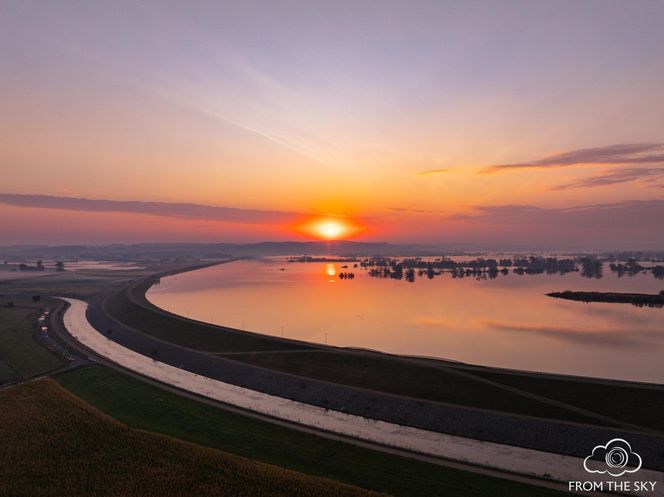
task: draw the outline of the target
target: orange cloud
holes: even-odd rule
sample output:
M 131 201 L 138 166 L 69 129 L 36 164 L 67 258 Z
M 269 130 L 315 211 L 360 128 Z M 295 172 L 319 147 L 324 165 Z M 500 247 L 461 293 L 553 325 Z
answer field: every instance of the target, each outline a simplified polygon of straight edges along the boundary
M 444 173 L 449 172 L 449 169 L 445 168 L 438 168 L 440 169 L 435 169 L 427 170 L 417 173 L 418 176 L 428 176 L 440 174 Z

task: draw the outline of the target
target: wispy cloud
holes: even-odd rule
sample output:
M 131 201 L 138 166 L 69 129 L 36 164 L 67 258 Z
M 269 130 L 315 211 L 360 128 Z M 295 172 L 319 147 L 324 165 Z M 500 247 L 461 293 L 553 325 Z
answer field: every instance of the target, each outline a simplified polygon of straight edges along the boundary
M 441 174 L 449 172 L 449 168 L 437 168 L 439 169 L 434 169 L 422 171 L 417 173 L 418 176 L 429 176 Z
M 664 167 L 656 168 L 626 168 L 615 170 L 606 170 L 598 175 L 584 178 L 571 182 L 552 187 L 551 189 L 556 191 L 580 188 L 591 188 L 611 185 L 645 179 L 654 180 L 660 177 L 664 176 Z
M 441 212 L 436 210 L 428 209 L 420 209 L 413 207 L 391 207 L 387 210 L 398 212 L 420 213 L 432 213 Z
M 624 215 L 642 216 L 644 220 L 649 218 L 648 214 L 664 215 L 664 200 L 645 200 L 643 201 L 629 201 L 613 203 L 579 205 L 565 208 L 543 208 L 535 206 L 514 204 L 488 205 L 474 206 L 469 213 L 459 213 L 451 215 L 448 219 L 461 221 L 476 220 L 483 220 L 489 222 L 494 222 L 502 219 L 507 221 L 520 223 L 527 220 L 544 222 L 548 219 L 560 219 L 563 215 L 584 214 L 589 218 L 602 217 L 613 215 L 615 219 Z
M 523 205 L 501 204 L 503 205 L 493 205 L 473 206 L 471 212 L 467 213 L 456 213 L 449 216 L 449 220 L 460 221 L 481 220 L 486 219 L 488 220 L 502 218 L 508 219 L 517 218 L 522 218 L 526 216 L 545 215 L 549 210 L 533 206 Z
M 641 143 L 639 144 L 617 144 L 608 146 L 574 150 L 532 161 L 507 164 L 492 165 L 479 170 L 477 174 L 490 174 L 507 171 L 530 168 L 542 168 L 563 167 L 594 164 L 602 165 L 617 164 L 643 164 L 664 162 L 664 143 Z
M 236 208 L 187 203 L 176 203 L 108 200 L 91 199 L 42 195 L 16 194 L 0 193 L 0 203 L 21 207 L 71 210 L 90 212 L 117 212 L 205 220 L 259 224 L 282 223 L 292 221 L 302 214 L 287 212 Z

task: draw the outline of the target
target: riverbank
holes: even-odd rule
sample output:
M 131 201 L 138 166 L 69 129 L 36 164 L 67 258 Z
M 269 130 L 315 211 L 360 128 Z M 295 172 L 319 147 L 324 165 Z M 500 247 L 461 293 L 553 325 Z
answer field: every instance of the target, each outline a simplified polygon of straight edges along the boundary
M 57 380 L 80 397 L 122 422 L 143 430 L 157 432 L 317 476 L 325 476 L 348 483 L 398 496 L 428 496 L 439 493 L 457 495 L 462 488 L 464 495 L 492 495 L 508 497 L 560 495 L 554 488 L 564 492 L 564 486 L 552 482 L 413 453 L 307 427 L 288 420 L 282 420 L 237 408 L 225 402 L 218 402 L 134 372 L 106 359 L 78 342 L 67 333 L 63 320 L 67 304 L 60 300 L 49 316 L 49 321 L 64 343 L 94 363 L 101 364 L 57 375 Z
M 438 459 L 401 453 L 397 450 L 327 433 L 237 409 L 140 376 L 113 365 L 91 351 L 83 348 L 66 333 L 62 319 L 67 305 L 61 300 L 42 297 L 39 304 L 13 296 L 12 301 L 21 308 L 43 311 L 50 334 L 71 351 L 77 358 L 72 364 L 48 373 L 74 394 L 119 421 L 139 430 L 159 433 L 311 475 L 324 477 L 396 496 L 457 495 L 460 491 L 469 496 L 495 495 L 499 497 L 522 497 L 562 495 L 545 487 L 562 488 L 554 484 Z M 32 467 L 33 459 L 20 455 L 20 463 L 24 468 Z M 118 456 L 113 447 L 103 450 L 110 457 Z M 70 456 L 60 455 L 63 464 L 69 464 Z M 30 469 L 22 473 L 32 482 Z M 34 368 L 33 360 L 23 357 L 30 362 L 23 365 Z M 13 356 L 17 367 L 21 361 L 21 356 Z M 29 402 L 21 405 L 28 410 L 34 407 Z M 30 322 L 37 321 L 35 316 L 23 319 Z M 25 479 L 22 484 L 25 491 L 29 488 Z M 43 466 L 35 476 L 44 475 Z M 40 345 L 35 342 L 31 347 L 39 349 Z M 118 480 L 111 480 L 110 485 L 118 484 Z M 53 473 L 52 478 L 58 478 L 61 474 Z M 70 435 L 77 429 L 71 425 Z M 249 485 L 252 494 L 256 487 Z
M 108 337 L 135 351 L 205 376 L 253 390 L 326 408 L 433 431 L 580 456 L 603 438 L 621 436 L 640 440 L 653 451 L 652 462 L 661 459 L 653 454 L 661 452 L 662 413 L 651 406 L 662 406 L 662 386 L 534 374 L 369 352 L 320 346 L 211 325 L 180 317 L 154 307 L 143 297 L 154 279 L 147 278 L 92 302 L 87 316 L 99 330 L 112 330 Z
M 85 316 L 85 303 L 68 298 L 70 305 L 64 316 L 65 326 L 76 340 L 103 357 L 140 374 L 197 394 L 249 410 L 263 413 L 278 419 L 285 419 L 321 430 L 346 435 L 380 444 L 453 460 L 563 482 L 579 479 L 585 476 L 582 459 L 511 446 L 477 441 L 383 422 L 370 420 L 354 415 L 317 407 L 299 402 L 271 396 L 192 373 L 184 369 L 168 365 L 132 351 L 106 338 L 89 325 Z M 641 473 L 658 480 L 662 473 L 646 470 Z

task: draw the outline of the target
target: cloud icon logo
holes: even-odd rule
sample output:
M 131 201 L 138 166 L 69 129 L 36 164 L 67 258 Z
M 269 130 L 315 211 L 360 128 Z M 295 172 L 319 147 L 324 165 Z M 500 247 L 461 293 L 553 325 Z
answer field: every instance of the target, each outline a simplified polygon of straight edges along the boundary
M 633 452 L 629 443 L 623 439 L 616 438 L 603 445 L 599 445 L 595 447 L 590 455 L 584 459 L 584 469 L 590 473 L 608 474 L 615 477 L 619 477 L 627 473 L 634 473 L 640 469 L 642 464 L 642 458 L 635 452 Z

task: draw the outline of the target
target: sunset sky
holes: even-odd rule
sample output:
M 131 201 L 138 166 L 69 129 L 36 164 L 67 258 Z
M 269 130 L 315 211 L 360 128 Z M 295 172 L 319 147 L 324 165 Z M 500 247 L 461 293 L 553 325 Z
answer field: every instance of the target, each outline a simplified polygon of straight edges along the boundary
M 163 241 L 237 242 L 311 239 L 302 226 L 318 218 L 346 220 L 356 240 L 609 248 L 664 248 L 664 1 L 574 1 L 534 2 L 385 2 L 63 2 L 3 1 L 0 5 L 0 245 L 27 243 L 89 243 Z

